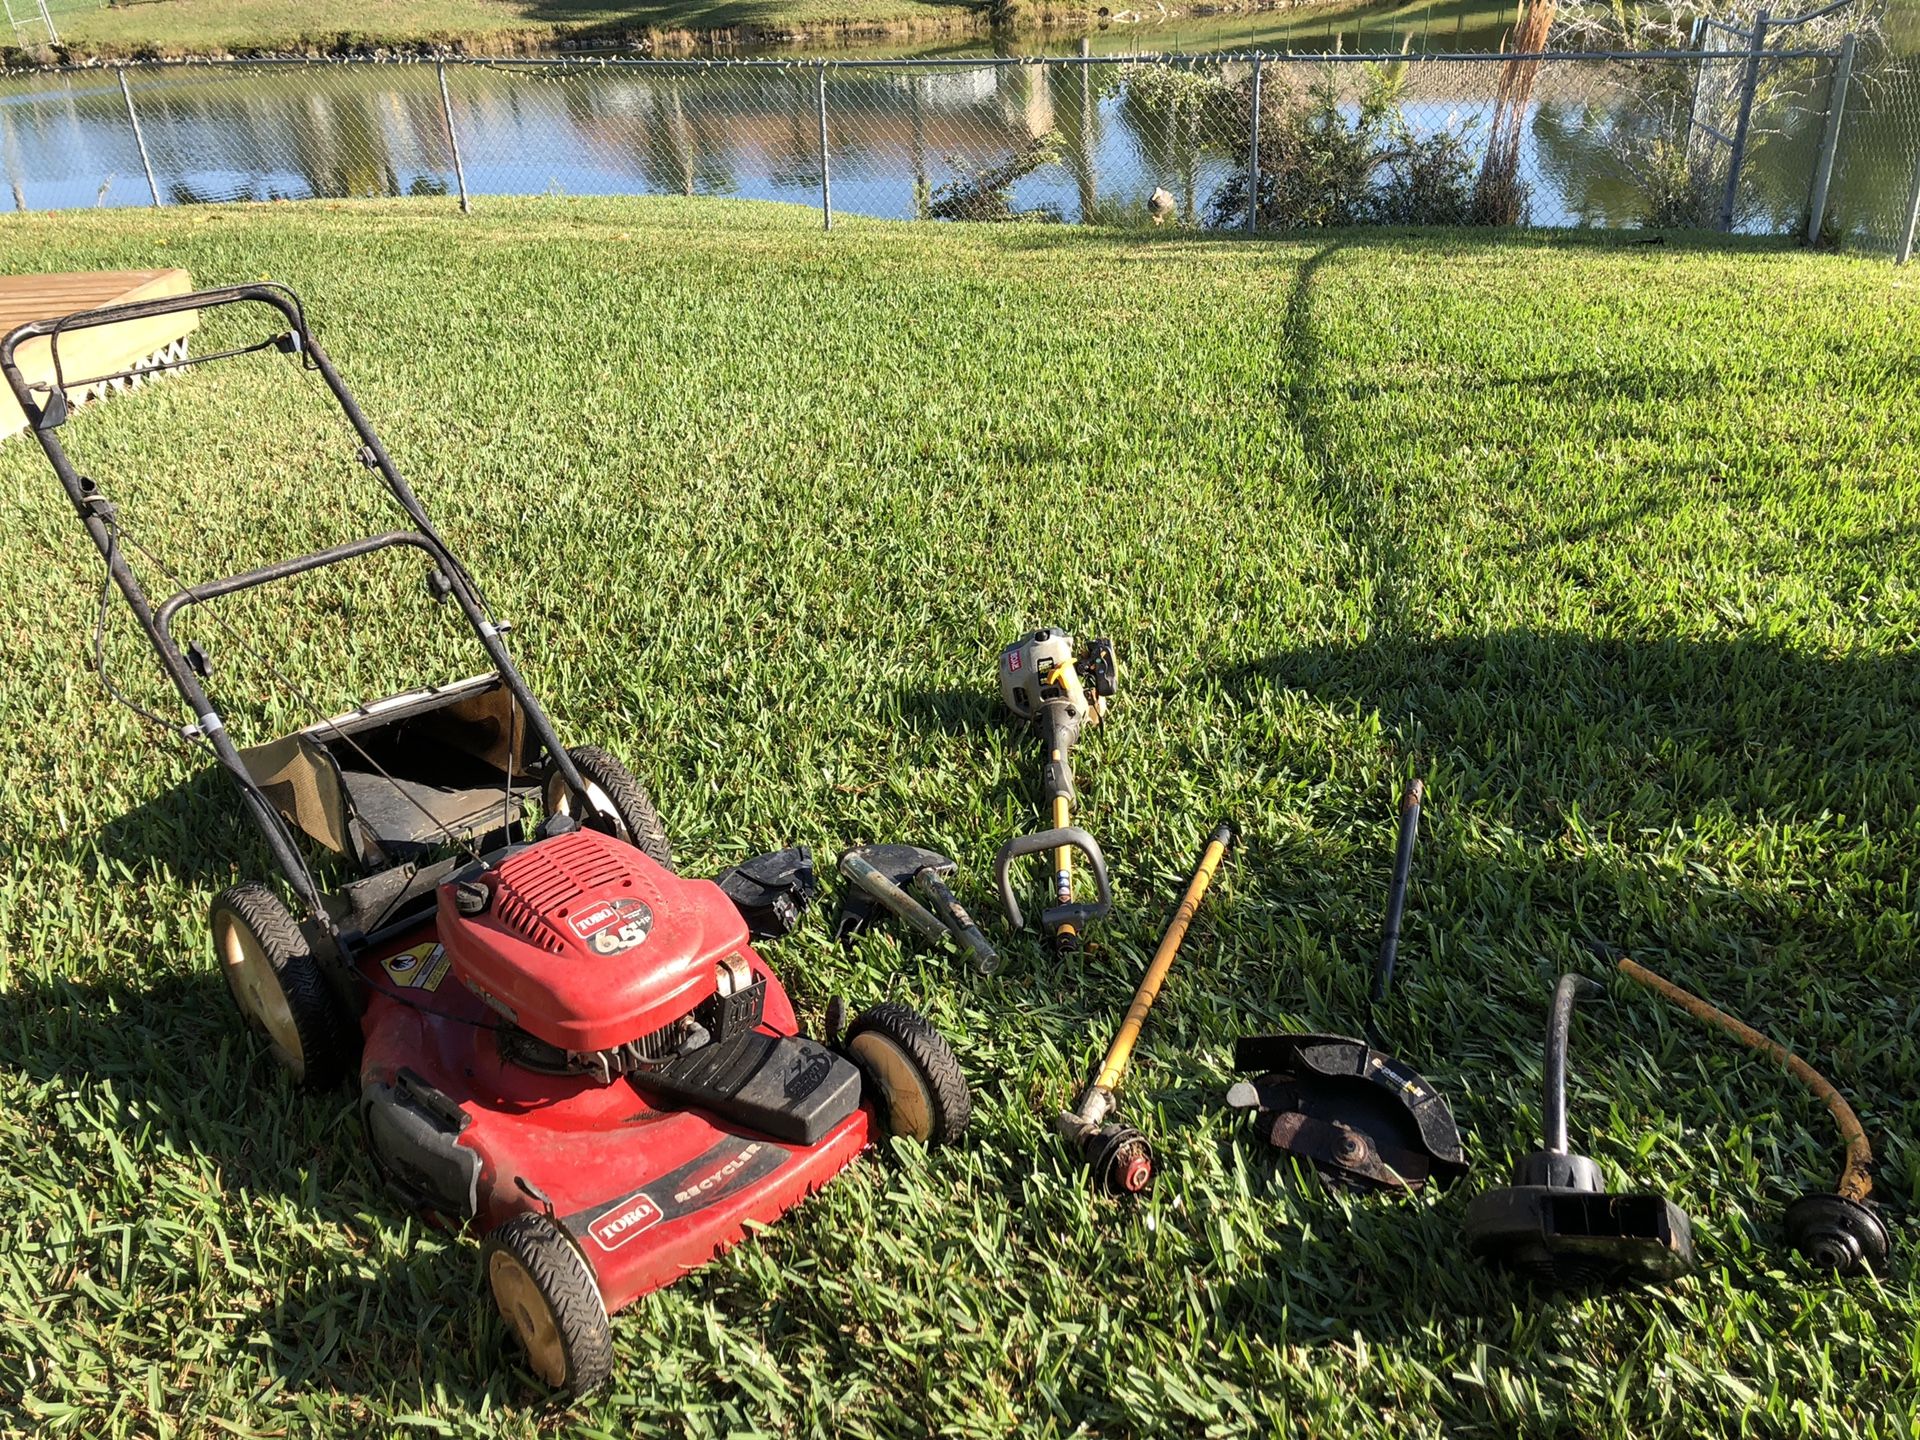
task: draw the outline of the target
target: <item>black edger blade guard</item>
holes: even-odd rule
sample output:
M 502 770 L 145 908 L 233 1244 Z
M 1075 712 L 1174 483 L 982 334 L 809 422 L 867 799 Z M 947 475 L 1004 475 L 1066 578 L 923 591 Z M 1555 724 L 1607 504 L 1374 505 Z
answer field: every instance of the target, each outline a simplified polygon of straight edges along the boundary
M 1443 1189 L 1464 1175 L 1469 1168 L 1455 1118 L 1440 1091 L 1402 1062 L 1350 1036 L 1309 1034 L 1242 1037 L 1235 1045 L 1235 1069 L 1265 1072 L 1231 1090 L 1228 1102 L 1273 1116 L 1263 1135 L 1277 1149 L 1310 1161 L 1328 1181 L 1373 1190 L 1417 1191 L 1430 1181 Z
M 1386 915 L 1369 991 L 1365 1040 L 1328 1034 L 1291 1034 L 1242 1037 L 1236 1044 L 1235 1068 L 1260 1073 L 1255 1080 L 1234 1085 L 1227 1103 L 1260 1112 L 1264 1139 L 1280 1152 L 1311 1163 L 1327 1185 L 1406 1195 L 1422 1190 L 1430 1182 L 1445 1189 L 1469 1169 L 1457 1125 L 1443 1097 L 1416 1070 L 1380 1049 L 1372 1016 L 1385 999 L 1393 977 L 1425 786 L 1415 777 L 1403 791 Z

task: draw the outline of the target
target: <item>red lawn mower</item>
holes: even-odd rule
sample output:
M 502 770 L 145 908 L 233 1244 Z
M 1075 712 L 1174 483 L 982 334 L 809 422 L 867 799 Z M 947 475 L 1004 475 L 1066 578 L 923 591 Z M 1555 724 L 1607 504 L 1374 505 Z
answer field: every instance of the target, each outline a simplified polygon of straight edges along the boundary
M 440 537 L 308 327 L 298 298 L 279 285 L 244 285 L 29 322 L 0 340 L 0 367 L 106 567 L 195 719 L 186 727 L 146 717 L 210 748 L 237 787 L 298 904 L 255 882 L 227 890 L 210 910 L 215 955 L 239 1008 L 297 1082 L 323 1089 L 357 1070 L 367 1140 L 382 1175 L 407 1203 L 441 1223 L 480 1235 L 492 1294 L 542 1380 L 576 1394 L 608 1378 L 613 1360 L 608 1314 L 697 1267 L 820 1188 L 885 1133 L 941 1144 L 957 1138 L 969 1118 L 970 1096 L 947 1042 L 907 1006 L 882 1003 L 842 1029 L 836 1000 L 824 1043 L 803 1036 L 787 994 L 751 944 L 789 925 L 812 889 L 803 851 L 738 868 L 719 883 L 676 876 L 659 816 L 636 780 L 603 749 L 566 749 L 510 659 L 483 592 Z M 134 374 L 67 378 L 60 365 L 61 337 L 102 325 L 242 304 L 268 306 L 277 332 L 257 342 L 153 369 L 276 350 L 320 376 L 358 435 L 358 460 L 379 475 L 409 524 L 227 578 L 186 585 L 128 533 L 106 491 L 76 470 L 59 439 L 73 393 Z M 456 604 L 492 664 L 478 677 L 381 699 L 269 743 L 239 748 L 201 683 L 211 668 L 201 648 L 176 642 L 172 626 L 182 609 L 396 546 L 422 552 L 429 596 Z M 43 335 L 53 348 L 52 383 L 28 383 L 14 357 L 21 343 Z M 154 607 L 127 562 L 131 550 L 181 588 Z M 314 865 L 354 877 L 323 891 Z

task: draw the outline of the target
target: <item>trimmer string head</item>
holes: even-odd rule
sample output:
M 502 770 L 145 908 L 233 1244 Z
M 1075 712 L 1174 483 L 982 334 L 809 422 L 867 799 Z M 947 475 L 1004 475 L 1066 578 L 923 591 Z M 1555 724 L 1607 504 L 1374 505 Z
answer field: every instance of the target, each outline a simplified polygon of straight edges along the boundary
M 1115 1094 L 1145 1022 L 1220 863 L 1235 837 L 1231 825 L 1223 823 L 1215 829 L 1097 1072 L 1072 1109 L 1056 1116 L 1056 1130 L 1074 1149 L 1078 1159 L 1088 1167 L 1091 1184 L 1103 1193 L 1116 1197 L 1142 1194 L 1150 1188 L 1156 1169 L 1151 1147 L 1144 1133 L 1117 1120 Z

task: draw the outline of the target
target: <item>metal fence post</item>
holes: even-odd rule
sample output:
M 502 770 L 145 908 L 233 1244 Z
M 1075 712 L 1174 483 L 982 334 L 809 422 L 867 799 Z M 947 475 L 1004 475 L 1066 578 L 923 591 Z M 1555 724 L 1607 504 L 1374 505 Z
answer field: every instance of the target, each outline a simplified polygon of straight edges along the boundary
M 1080 174 L 1078 178 L 1080 209 L 1080 221 L 1083 225 L 1092 223 L 1097 205 L 1097 182 L 1094 102 L 1091 75 L 1091 39 L 1083 36 L 1079 42 L 1080 68 L 1079 156 Z
M 1689 177 L 1693 176 L 1696 139 L 1701 127 L 1700 114 L 1708 63 L 1703 60 L 1696 63 L 1682 163 Z M 1692 23 L 1686 48 L 1690 51 L 1707 49 L 1702 39 L 1705 17 L 1696 17 Z
M 152 166 L 134 105 L 124 67 L 116 67 L 120 87 L 123 93 L 127 115 L 142 163 L 154 207 L 159 207 L 162 203 Z
M 1762 9 L 1755 14 L 1750 49 L 1743 77 L 1740 109 L 1731 145 L 1728 176 L 1722 201 L 1719 227 L 1723 232 L 1732 230 L 1737 206 L 1739 180 L 1744 160 L 1761 63 L 1764 54 L 1766 33 L 1770 20 L 1770 13 Z
M 1256 51 L 1252 64 L 1250 137 L 1247 169 L 1248 209 L 1246 228 L 1249 233 L 1257 233 L 1257 216 L 1260 176 L 1259 150 L 1262 100 L 1263 56 Z
M 471 213 L 470 198 L 464 174 L 463 161 L 455 126 L 446 71 L 445 62 L 437 62 L 438 82 L 443 105 L 443 116 L 449 142 L 458 189 L 460 207 L 463 213 Z
M 46 32 L 48 45 L 59 44 L 59 36 L 45 0 L 37 0 L 36 7 L 38 11 L 41 23 Z M 9 0 L 3 7 L 6 20 L 13 32 L 16 42 L 24 42 L 25 27 L 32 21 L 21 19 L 14 14 L 12 5 Z
M 823 60 L 817 67 L 818 153 L 820 172 L 821 200 L 823 215 L 823 228 L 829 232 L 832 227 L 832 209 L 829 158 L 826 64 Z
M 1817 243 L 1822 229 L 1856 47 L 1856 36 L 1850 33 L 1844 38 L 1830 78 L 1827 113 L 1814 173 L 1809 205 L 1809 220 L 1806 238 L 1808 244 Z
M 1905 264 L 1911 259 L 1914 248 L 1916 225 L 1920 223 L 1920 160 L 1916 160 L 1915 172 L 1907 199 L 1904 222 L 1900 232 L 1894 263 Z

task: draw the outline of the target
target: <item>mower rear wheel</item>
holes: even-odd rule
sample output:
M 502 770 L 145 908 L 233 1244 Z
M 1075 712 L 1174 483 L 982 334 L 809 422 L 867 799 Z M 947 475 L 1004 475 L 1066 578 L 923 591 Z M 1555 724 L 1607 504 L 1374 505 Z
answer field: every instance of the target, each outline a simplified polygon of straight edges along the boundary
M 318 1091 L 336 1085 L 353 1066 L 357 1040 L 303 932 L 284 903 L 262 884 L 248 883 L 224 891 L 210 906 L 210 926 L 216 956 L 241 1016 L 267 1040 L 277 1060 L 297 1083 Z
M 584 1394 L 610 1378 L 613 1358 L 610 1323 L 601 1294 L 589 1266 L 560 1225 L 543 1214 L 527 1211 L 504 1223 L 486 1238 L 483 1249 L 489 1285 L 497 1306 L 524 1349 L 530 1365 L 543 1381 L 571 1396 Z
M 929 1145 L 951 1143 L 964 1131 L 971 1114 L 971 1093 L 950 1046 L 930 1022 L 906 1005 L 891 1001 L 874 1007 L 857 1018 L 849 1028 L 843 1048 L 878 1093 L 888 1131 Z
M 657 812 L 642 786 L 619 760 L 600 747 L 586 746 L 570 749 L 568 755 L 587 787 L 585 812 L 557 767 L 549 771 L 543 786 L 543 798 L 548 815 L 568 815 L 584 824 L 591 824 L 596 817 L 605 825 L 611 824 L 611 833 L 638 848 L 665 867 L 672 868 L 670 843 Z

